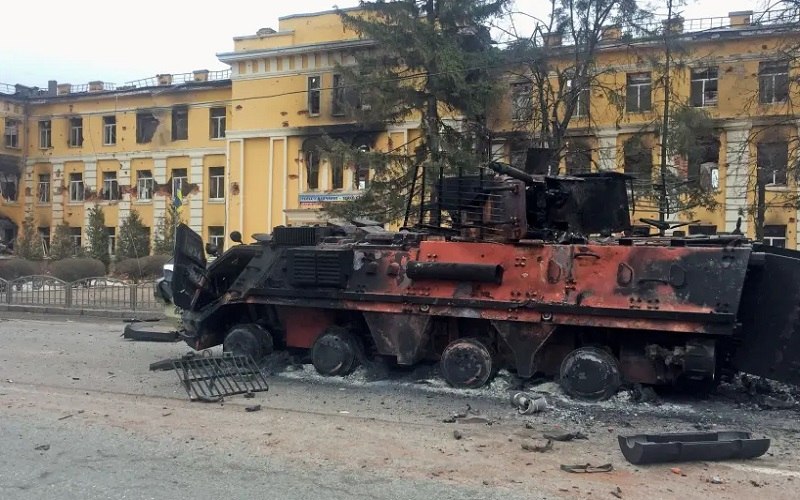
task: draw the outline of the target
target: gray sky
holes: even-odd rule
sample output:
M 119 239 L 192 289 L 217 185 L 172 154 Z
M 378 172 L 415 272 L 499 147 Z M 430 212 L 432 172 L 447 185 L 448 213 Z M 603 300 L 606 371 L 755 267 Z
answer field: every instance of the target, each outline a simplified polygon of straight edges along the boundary
M 107 0 L 40 0 L 30 4 L 25 1 L 3 2 L 0 35 L 0 83 L 46 86 L 49 79 L 76 84 L 97 80 L 120 84 L 132 80 L 150 77 L 160 73 L 180 73 L 200 69 L 224 69 L 228 67 L 217 60 L 215 54 L 232 50 L 234 36 L 253 34 L 261 27 L 277 27 L 278 17 L 292 14 L 328 10 L 336 4 L 340 7 L 357 6 L 357 0 L 225 0 L 218 2 L 171 0 L 135 0 L 127 2 L 115 2 Z M 727 16 L 728 11 L 754 9 L 759 0 L 689 0 L 690 5 L 682 8 L 685 18 Z M 517 0 L 518 10 L 529 11 L 543 4 L 543 0 Z

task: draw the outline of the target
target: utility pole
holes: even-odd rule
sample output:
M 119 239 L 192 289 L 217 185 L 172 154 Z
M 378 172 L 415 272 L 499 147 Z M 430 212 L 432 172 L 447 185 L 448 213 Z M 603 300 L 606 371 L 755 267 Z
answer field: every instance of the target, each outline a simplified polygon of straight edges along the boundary
M 673 4 L 673 0 L 667 0 L 667 18 L 663 27 L 663 35 L 665 54 L 664 74 L 662 79 L 664 91 L 663 113 L 661 131 L 660 162 L 659 203 L 659 222 L 662 222 L 659 232 L 661 236 L 665 235 L 664 223 L 666 220 L 669 210 L 669 202 L 667 194 L 667 145 L 669 125 L 669 108 L 671 88 L 670 76 L 671 62 L 671 47 L 669 38 L 672 33 L 673 28 L 672 24 Z

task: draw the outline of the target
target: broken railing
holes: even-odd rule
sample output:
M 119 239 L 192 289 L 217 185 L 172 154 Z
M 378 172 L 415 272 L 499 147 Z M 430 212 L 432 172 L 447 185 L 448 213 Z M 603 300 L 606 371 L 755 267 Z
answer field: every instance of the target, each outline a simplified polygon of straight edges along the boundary
M 107 277 L 96 277 L 67 282 L 51 276 L 36 275 L 22 277 L 12 280 L 0 279 L 0 304 L 16 306 L 33 306 L 82 310 L 160 311 L 165 304 L 154 296 L 154 282 L 144 282 L 138 283 Z

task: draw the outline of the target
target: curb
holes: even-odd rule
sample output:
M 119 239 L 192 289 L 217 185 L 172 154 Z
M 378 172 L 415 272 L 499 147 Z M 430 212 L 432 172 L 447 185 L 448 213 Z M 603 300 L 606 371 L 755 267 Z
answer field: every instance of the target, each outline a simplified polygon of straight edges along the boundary
M 167 318 L 163 312 L 155 311 L 112 310 L 96 309 L 82 309 L 44 306 L 17 305 L 0 304 L 0 312 L 15 312 L 30 313 L 46 315 L 58 315 L 81 316 L 120 319 L 141 318 L 164 319 Z

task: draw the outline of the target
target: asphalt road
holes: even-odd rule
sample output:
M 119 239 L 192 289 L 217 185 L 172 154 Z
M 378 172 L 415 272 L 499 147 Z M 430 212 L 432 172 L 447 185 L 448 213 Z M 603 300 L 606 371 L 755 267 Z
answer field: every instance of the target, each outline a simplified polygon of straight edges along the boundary
M 122 322 L 6 315 L 0 318 L 0 499 L 227 499 L 250 498 L 301 499 L 423 499 L 612 498 L 620 494 L 625 498 L 797 498 L 795 483 L 800 484 L 800 421 L 797 410 L 765 412 L 748 404 L 719 399 L 675 399 L 638 405 L 622 397 L 596 405 L 571 402 L 553 392 L 548 410 L 532 416 L 520 416 L 508 401 L 509 379 L 499 378 L 482 390 L 453 391 L 426 368 L 399 373 L 374 373 L 361 369 L 345 379 L 324 379 L 307 366 L 269 377 L 270 390 L 249 400 L 237 395 L 215 404 L 189 402 L 174 372 L 149 372 L 149 363 L 184 354 L 189 349 L 181 343 L 130 342 L 121 338 Z M 618 434 L 695 431 L 699 428 L 746 430 L 773 438 L 769 453 L 756 461 L 679 464 L 679 475 L 670 470 L 673 465 L 633 466 L 625 462 L 615 441 Z M 545 453 L 528 452 L 522 444 L 544 445 L 543 434 L 582 431 L 589 439 L 556 443 Z M 561 471 L 560 464 L 613 463 L 614 471 L 602 474 L 571 474 Z M 260 404 L 261 411 L 245 412 L 246 406 Z

